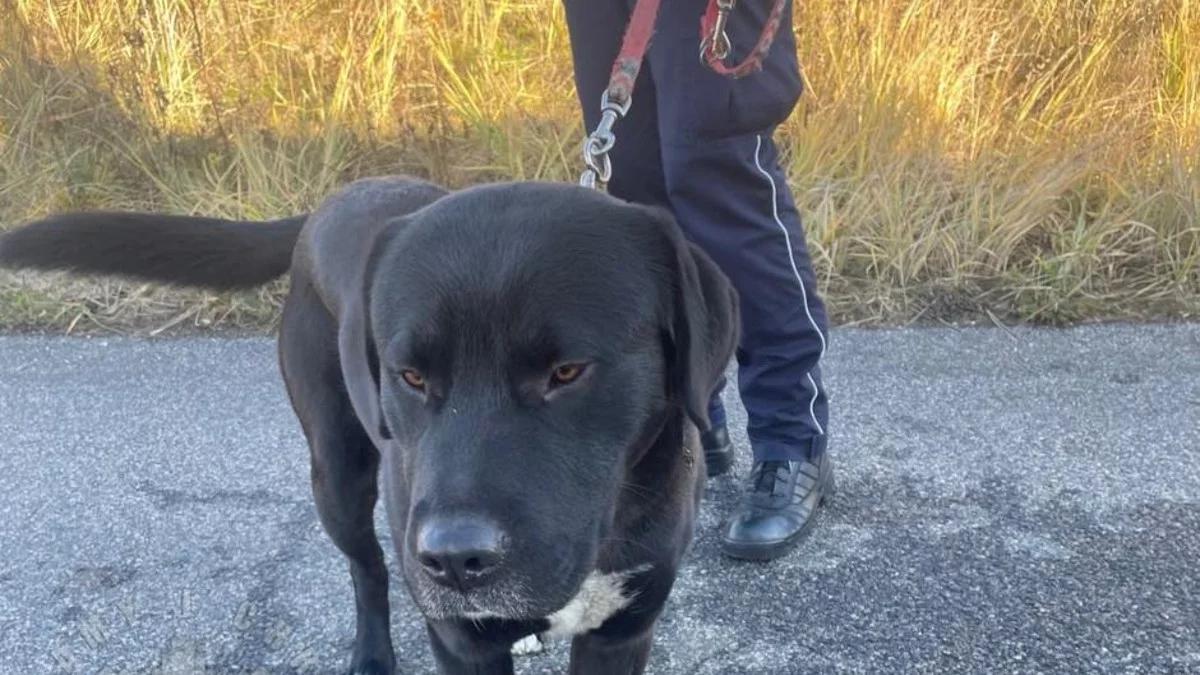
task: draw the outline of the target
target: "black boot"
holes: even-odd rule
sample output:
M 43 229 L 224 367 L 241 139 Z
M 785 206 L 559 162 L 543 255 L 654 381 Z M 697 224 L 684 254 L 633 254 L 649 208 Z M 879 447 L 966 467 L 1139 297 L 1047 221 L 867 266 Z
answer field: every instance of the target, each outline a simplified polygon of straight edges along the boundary
M 723 548 L 726 554 L 736 558 L 751 560 L 770 560 L 784 555 L 806 537 L 814 523 L 818 507 L 835 494 L 835 487 L 831 459 L 823 449 L 815 458 L 802 461 L 767 461 L 755 462 L 744 499 L 732 517 L 723 536 Z
M 733 452 L 726 426 L 722 424 L 714 427 L 701 435 L 701 441 L 705 456 L 707 476 L 712 477 L 726 473 L 733 464 Z

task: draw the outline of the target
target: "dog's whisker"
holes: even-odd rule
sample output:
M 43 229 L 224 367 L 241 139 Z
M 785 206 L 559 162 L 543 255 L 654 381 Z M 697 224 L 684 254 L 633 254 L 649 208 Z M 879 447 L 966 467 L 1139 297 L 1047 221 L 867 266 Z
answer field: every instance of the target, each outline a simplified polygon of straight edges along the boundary
M 630 492 L 637 496 L 644 497 L 652 497 L 656 496 L 656 493 L 650 489 L 632 482 L 622 481 L 619 489 Z

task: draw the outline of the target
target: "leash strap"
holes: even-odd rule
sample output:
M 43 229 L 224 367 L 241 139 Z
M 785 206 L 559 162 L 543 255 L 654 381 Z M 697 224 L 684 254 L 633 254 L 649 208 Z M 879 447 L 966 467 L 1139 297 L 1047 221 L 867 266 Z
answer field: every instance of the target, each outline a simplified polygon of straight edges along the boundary
M 624 35 L 621 48 L 612 70 L 608 87 L 603 94 L 601 102 L 602 117 L 597 127 L 585 140 L 583 146 L 583 159 L 586 167 L 579 180 L 581 186 L 603 190 L 611 177 L 612 167 L 609 152 L 617 141 L 612 127 L 626 115 L 632 103 L 632 93 L 649 45 L 660 6 L 662 0 L 637 0 Z

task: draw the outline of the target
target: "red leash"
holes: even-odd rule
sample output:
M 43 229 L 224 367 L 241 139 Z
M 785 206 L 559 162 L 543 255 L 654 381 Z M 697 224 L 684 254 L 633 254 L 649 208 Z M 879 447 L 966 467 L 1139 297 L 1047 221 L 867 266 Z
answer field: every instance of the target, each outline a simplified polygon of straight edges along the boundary
M 625 33 L 620 51 L 614 63 L 607 92 L 609 101 L 625 105 L 631 98 L 636 80 L 649 45 L 660 6 L 662 0 L 639 0 L 635 6 Z
M 611 177 L 612 169 L 611 160 L 608 154 L 617 141 L 612 129 L 617 121 L 625 116 L 631 106 L 633 89 L 651 39 L 661 0 L 638 0 L 627 27 L 618 56 L 614 63 L 608 87 L 603 94 L 601 103 L 602 117 L 596 129 L 584 140 L 583 157 L 586 167 L 579 180 L 581 186 L 603 189 Z
M 762 31 L 754 47 L 742 62 L 732 66 L 725 65 L 724 61 L 730 50 L 730 43 L 725 31 L 725 27 L 729 13 L 733 10 L 736 0 L 710 0 L 706 12 L 701 20 L 701 59 L 715 72 L 728 77 L 739 78 L 756 72 L 760 69 L 780 27 L 787 0 L 775 0 Z
M 582 186 L 602 189 L 611 177 L 612 169 L 609 153 L 616 141 L 612 126 L 626 115 L 632 103 L 633 90 L 650 42 L 662 0 L 637 0 L 601 102 L 602 118 L 596 129 L 584 140 L 583 157 L 586 168 L 579 181 Z M 710 0 L 707 10 L 701 20 L 701 59 L 718 74 L 738 78 L 760 70 L 780 25 L 787 0 L 776 0 L 762 32 L 754 48 L 740 64 L 726 66 L 724 60 L 731 48 L 725 29 L 729 13 L 733 10 L 736 0 Z

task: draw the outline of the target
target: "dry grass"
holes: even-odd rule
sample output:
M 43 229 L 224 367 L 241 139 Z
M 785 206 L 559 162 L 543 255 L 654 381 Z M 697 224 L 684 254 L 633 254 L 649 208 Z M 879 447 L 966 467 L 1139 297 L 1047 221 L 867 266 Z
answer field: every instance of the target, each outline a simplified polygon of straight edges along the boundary
M 1200 312 L 1200 0 L 808 0 L 797 5 L 798 39 L 811 90 L 780 136 L 823 284 L 841 321 L 888 321 L 985 316 L 1045 322 L 1108 318 L 1189 318 Z M 8 226 L 55 210 L 106 207 L 263 217 L 299 211 L 353 176 L 408 171 L 455 186 L 496 178 L 573 178 L 580 134 L 561 4 L 550 0 L 0 0 L 0 223 Z M 279 288 L 234 296 L 169 292 L 129 283 L 26 275 L 0 278 L 0 326 L 260 326 L 272 318 Z

